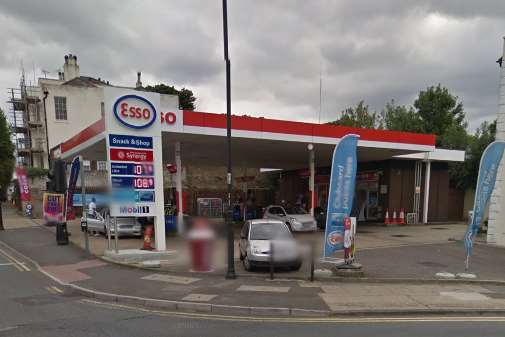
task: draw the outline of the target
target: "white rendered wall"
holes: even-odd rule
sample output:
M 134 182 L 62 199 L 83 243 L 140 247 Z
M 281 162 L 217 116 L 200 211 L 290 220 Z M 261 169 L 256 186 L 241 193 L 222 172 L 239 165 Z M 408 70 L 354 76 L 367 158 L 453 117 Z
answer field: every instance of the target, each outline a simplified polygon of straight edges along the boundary
M 498 172 L 495 187 L 491 196 L 489 208 L 489 217 L 487 239 L 488 243 L 496 244 L 501 246 L 505 246 L 505 199 L 503 196 L 503 192 L 505 189 L 505 171 L 503 167 L 504 160 L 502 160 Z M 505 140 L 505 45 L 504 43 L 503 61 L 501 70 L 499 99 L 499 107 L 497 117 L 497 123 L 496 140 Z

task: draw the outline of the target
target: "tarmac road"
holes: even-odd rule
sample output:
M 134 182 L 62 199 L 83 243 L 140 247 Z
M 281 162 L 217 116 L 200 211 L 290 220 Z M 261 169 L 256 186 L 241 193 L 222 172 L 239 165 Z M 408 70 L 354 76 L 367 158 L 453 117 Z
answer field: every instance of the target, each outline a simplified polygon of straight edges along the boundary
M 101 302 L 83 298 L 71 293 L 66 293 L 52 280 L 41 273 L 27 261 L 4 247 L 0 247 L 0 336 L 45 336 L 49 337 L 130 336 L 206 336 L 210 337 L 243 336 L 287 336 L 291 337 L 304 336 L 370 336 L 383 337 L 410 336 L 441 336 L 448 337 L 503 336 L 505 332 L 505 317 L 436 317 L 364 318 L 360 317 L 342 318 L 272 318 L 219 316 L 202 314 L 187 314 L 159 311 Z

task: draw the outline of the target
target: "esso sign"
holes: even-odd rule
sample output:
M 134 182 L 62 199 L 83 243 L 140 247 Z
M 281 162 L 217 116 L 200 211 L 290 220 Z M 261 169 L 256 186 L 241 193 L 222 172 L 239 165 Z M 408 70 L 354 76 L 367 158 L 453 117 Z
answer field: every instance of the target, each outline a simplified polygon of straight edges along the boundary
M 173 112 L 164 112 L 166 113 L 161 112 L 160 114 L 161 118 L 161 123 L 163 124 L 167 124 L 172 125 L 170 124 L 175 124 L 177 120 L 177 117 L 175 113 Z
M 148 100 L 140 96 L 134 95 L 124 95 L 126 96 L 119 97 L 114 104 L 113 111 L 116 118 L 120 123 L 130 128 L 141 129 L 151 126 L 156 121 L 156 109 Z

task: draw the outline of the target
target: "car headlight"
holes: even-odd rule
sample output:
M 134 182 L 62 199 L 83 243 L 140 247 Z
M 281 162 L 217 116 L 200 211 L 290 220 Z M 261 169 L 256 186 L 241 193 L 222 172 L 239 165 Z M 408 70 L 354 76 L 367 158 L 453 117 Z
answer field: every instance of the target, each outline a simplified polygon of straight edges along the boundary
M 301 222 L 295 218 L 291 218 L 291 222 L 292 224 L 301 225 Z
M 260 254 L 261 252 L 262 251 L 258 248 L 260 247 L 252 247 L 252 253 L 255 254 Z

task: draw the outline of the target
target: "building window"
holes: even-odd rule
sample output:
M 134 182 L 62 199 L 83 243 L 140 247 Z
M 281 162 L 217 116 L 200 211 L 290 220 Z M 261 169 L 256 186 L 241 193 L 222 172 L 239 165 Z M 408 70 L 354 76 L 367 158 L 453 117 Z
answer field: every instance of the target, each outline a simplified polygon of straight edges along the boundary
M 97 161 L 97 171 L 107 171 L 107 161 Z
M 91 161 L 89 160 L 83 160 L 83 167 L 85 171 L 90 171 L 91 169 Z
M 56 120 L 67 120 L 67 112 L 66 97 L 55 96 L 54 98 L 55 106 L 55 116 Z
M 105 115 L 105 109 L 104 102 L 101 102 L 101 117 L 104 117 Z

